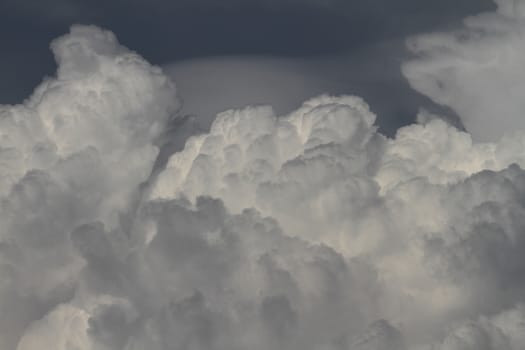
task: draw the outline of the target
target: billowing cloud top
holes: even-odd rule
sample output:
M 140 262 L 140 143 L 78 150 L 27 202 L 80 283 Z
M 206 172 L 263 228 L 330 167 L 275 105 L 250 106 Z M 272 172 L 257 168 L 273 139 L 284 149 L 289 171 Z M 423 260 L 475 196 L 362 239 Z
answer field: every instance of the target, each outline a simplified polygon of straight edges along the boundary
M 24 105 L 0 107 L 1 122 L 0 135 L 1 162 L 0 175 L 0 195 L 14 195 L 23 190 L 20 186 L 12 191 L 12 186 L 28 175 L 24 181 L 45 176 L 37 170 L 54 172 L 65 185 L 81 189 L 89 184 L 95 185 L 95 188 L 84 188 L 96 207 L 100 207 L 99 212 L 108 218 L 117 213 L 114 209 L 123 209 L 130 193 L 135 190 L 138 184 L 147 179 L 158 150 L 151 142 L 162 132 L 169 117 L 178 107 L 174 86 L 161 72 L 159 68 L 152 67 L 140 57 L 118 44 L 113 34 L 94 27 L 74 26 L 69 35 L 56 39 L 51 45 L 59 66 L 56 78 L 44 81 Z
M 151 66 L 141 58 L 118 44 L 113 34 L 94 27 L 74 26 L 70 34 L 53 41 L 52 48 L 59 65 L 57 77 L 43 82 L 22 106 L 0 106 L 0 193 L 1 199 L 0 226 L 0 349 L 14 349 L 21 335 L 29 324 L 45 315 L 51 306 L 65 300 L 73 289 L 75 276 L 82 265 L 80 257 L 71 251 L 70 233 L 77 225 L 99 220 L 112 227 L 119 223 L 121 213 L 129 207 L 140 184 L 148 179 L 159 149 L 152 143 L 164 128 L 168 119 L 178 106 L 174 86 L 158 68 Z
M 111 33 L 92 27 L 78 26 L 52 44 L 59 66 L 56 78 L 46 80 L 22 106 L 1 106 L 0 185 L 0 348 L 8 350 L 169 350 L 303 349 L 331 350 L 522 350 L 525 343 L 525 257 L 525 201 L 525 130 L 485 144 L 439 119 L 421 117 L 428 122 L 402 127 L 393 139 L 382 136 L 374 125 L 376 118 L 362 99 L 350 96 L 313 98 L 287 116 L 276 116 L 271 107 L 255 106 L 219 113 L 209 132 L 189 138 L 182 149 L 172 154 L 165 167 L 157 160 L 159 136 L 171 133 L 167 122 L 176 117 L 178 103 L 173 84 L 157 69 L 118 44 Z

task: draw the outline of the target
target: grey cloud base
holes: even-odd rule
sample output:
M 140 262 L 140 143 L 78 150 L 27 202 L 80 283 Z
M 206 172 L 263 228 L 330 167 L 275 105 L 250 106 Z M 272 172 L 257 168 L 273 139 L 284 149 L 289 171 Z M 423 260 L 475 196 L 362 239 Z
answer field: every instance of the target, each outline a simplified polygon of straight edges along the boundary
M 179 151 L 170 156 L 165 168 L 153 169 L 159 153 L 158 144 L 180 108 L 174 84 L 158 69 L 118 44 L 113 34 L 94 27 L 74 26 L 69 34 L 51 44 L 59 65 L 57 77 L 44 82 L 22 106 L 0 106 L 0 222 L 0 348 L 8 350 L 145 350 L 192 349 L 435 350 L 522 350 L 525 343 L 525 257 L 525 201 L 525 131 L 488 143 L 474 142 L 470 135 L 436 119 L 404 127 L 391 139 L 379 134 L 374 124 L 376 117 L 361 98 L 321 96 L 305 102 L 299 109 L 285 116 L 276 116 L 271 107 L 257 106 L 220 113 L 208 133 L 190 137 Z

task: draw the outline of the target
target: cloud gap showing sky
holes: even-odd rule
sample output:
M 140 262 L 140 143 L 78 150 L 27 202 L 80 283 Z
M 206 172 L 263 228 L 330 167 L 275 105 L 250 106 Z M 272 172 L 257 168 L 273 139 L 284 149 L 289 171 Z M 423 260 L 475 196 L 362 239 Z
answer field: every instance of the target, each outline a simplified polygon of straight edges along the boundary
M 264 106 L 252 101 L 218 113 L 212 121 L 186 115 L 181 97 L 185 92 L 176 84 L 177 72 L 170 74 L 119 43 L 114 33 L 95 26 L 76 25 L 50 44 L 58 67 L 55 76 L 46 78 L 22 104 L 0 106 L 0 350 L 247 350 L 524 350 L 525 342 L 525 134 L 521 114 L 523 86 L 519 63 L 525 54 L 522 49 L 525 26 L 525 0 L 498 0 L 497 11 L 470 16 L 458 30 L 413 36 L 406 43 L 415 55 L 401 68 L 410 85 L 461 119 L 462 128 L 455 125 L 453 117 L 422 109 L 416 121 L 387 136 L 379 128 L 375 108 L 360 96 L 320 94 L 295 106 Z

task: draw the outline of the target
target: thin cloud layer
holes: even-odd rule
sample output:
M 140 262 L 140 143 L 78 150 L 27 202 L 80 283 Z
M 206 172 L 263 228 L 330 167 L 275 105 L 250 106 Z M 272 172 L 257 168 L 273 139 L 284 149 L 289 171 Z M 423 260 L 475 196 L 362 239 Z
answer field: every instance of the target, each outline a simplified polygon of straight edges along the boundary
M 522 350 L 524 342 L 525 204 L 525 130 L 490 142 L 480 142 L 443 121 L 422 115 L 422 123 L 401 128 L 393 139 L 380 134 L 375 125 L 376 117 L 360 97 L 319 95 L 288 115 L 278 117 L 269 106 L 254 106 L 219 113 L 209 132 L 193 136 L 163 164 L 157 145 L 169 135 L 178 135 L 170 126 L 188 127 L 177 116 L 179 105 L 174 86 L 162 71 L 118 44 L 113 34 L 94 27 L 74 26 L 69 34 L 54 41 L 52 46 L 58 65 L 57 77 L 44 82 L 22 106 L 1 106 L 0 315 L 0 348 L 8 350 L 101 350 L 234 349 L 413 350 Z

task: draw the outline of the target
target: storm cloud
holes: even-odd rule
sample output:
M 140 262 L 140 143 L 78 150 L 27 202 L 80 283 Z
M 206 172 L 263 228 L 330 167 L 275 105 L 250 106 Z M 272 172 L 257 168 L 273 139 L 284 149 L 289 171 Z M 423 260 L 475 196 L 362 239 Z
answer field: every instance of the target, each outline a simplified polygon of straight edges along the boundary
M 423 55 L 407 63 L 403 70 L 412 85 L 458 113 L 467 130 L 455 127 L 448 117 L 421 110 L 417 122 L 401 128 L 392 136 L 381 134 L 373 110 L 362 97 L 321 95 L 308 100 L 290 113 L 280 113 L 266 105 L 252 105 L 220 112 L 207 130 L 198 129 L 193 118 L 184 116 L 176 84 L 158 67 L 118 43 L 114 34 L 94 26 L 77 25 L 50 44 L 58 67 L 55 77 L 46 79 L 23 104 L 0 107 L 0 346 L 7 350 L 169 350 L 302 349 L 331 350 L 522 350 L 525 342 L 525 229 L 525 132 L 515 114 L 498 131 L 470 110 L 447 100 L 446 96 L 472 96 L 470 69 L 480 68 L 470 55 L 488 49 L 492 27 L 505 39 L 519 38 L 521 1 L 500 1 L 497 13 L 476 16 L 471 20 L 480 24 L 481 34 L 467 34 L 462 61 L 445 55 L 452 55 L 450 34 L 432 34 L 411 40 L 411 47 Z M 510 111 L 518 111 L 520 102 L 493 88 L 474 90 L 478 98 Z M 508 71 L 494 63 L 488 75 L 475 75 L 487 85 L 506 81 Z M 508 49 L 509 58 L 517 62 L 520 49 Z M 450 70 L 457 70 L 461 84 L 451 82 Z M 512 77 L 512 86 L 519 87 L 519 74 Z M 436 38 L 444 38 L 435 50 Z

